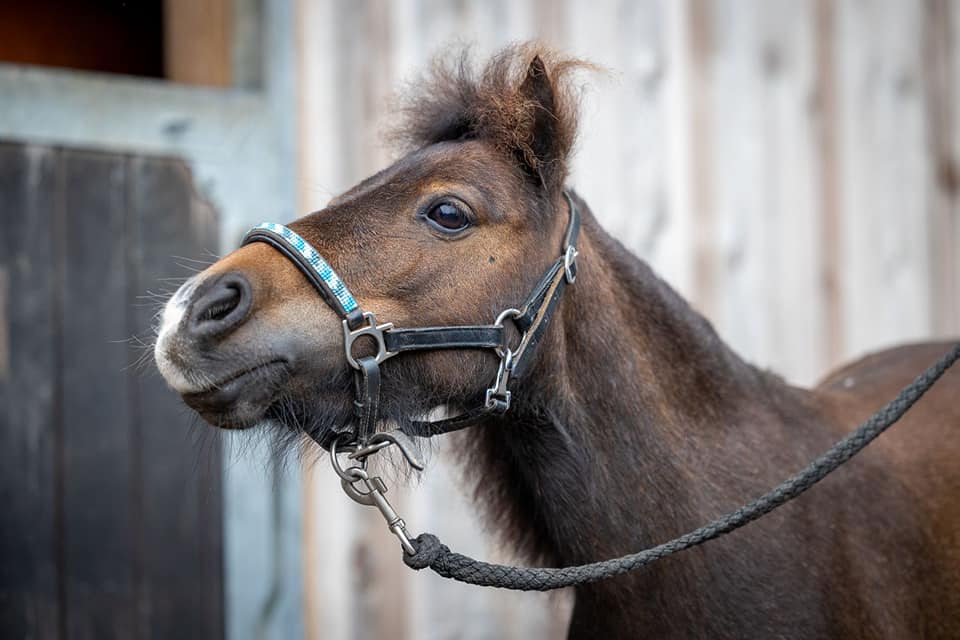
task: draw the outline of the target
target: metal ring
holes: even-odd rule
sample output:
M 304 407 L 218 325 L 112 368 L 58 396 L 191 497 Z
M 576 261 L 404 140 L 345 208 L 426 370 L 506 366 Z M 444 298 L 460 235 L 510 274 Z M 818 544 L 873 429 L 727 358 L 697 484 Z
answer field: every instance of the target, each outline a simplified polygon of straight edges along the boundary
M 360 465 L 353 465 L 344 469 L 341 465 L 337 456 L 340 452 L 338 450 L 338 444 L 342 438 L 349 437 L 349 433 L 342 433 L 335 438 L 330 446 L 330 458 L 333 469 L 341 479 L 350 482 L 354 482 L 358 479 L 350 472 L 353 470 L 358 470 L 365 473 L 366 461 L 366 457 L 360 461 Z M 349 452 L 357 447 L 346 446 L 343 451 Z
M 504 320 L 511 318 L 515 320 L 521 317 L 524 313 L 520 310 L 515 308 L 507 308 L 500 313 L 496 318 L 493 326 L 502 327 L 504 326 Z M 495 351 L 501 359 L 506 357 L 506 352 L 510 352 L 513 350 L 507 348 L 505 352 L 503 347 L 499 346 L 495 347 Z M 520 342 L 517 346 L 523 342 L 523 335 L 520 331 Z
M 376 480 L 371 478 L 366 471 L 356 467 L 350 467 L 347 471 L 349 478 L 341 479 L 341 487 L 349 498 L 360 504 L 367 506 L 376 506 L 376 501 L 373 496 L 375 488 L 371 483 Z M 357 482 L 363 482 L 368 490 L 363 492 L 355 486 Z

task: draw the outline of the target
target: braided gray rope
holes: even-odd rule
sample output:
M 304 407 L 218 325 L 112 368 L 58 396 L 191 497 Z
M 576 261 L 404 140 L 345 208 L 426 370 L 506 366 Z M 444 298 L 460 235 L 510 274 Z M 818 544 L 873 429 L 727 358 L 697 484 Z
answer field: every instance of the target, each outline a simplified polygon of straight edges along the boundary
M 904 415 L 960 357 L 960 342 L 944 356 L 900 392 L 898 396 L 801 471 L 786 480 L 767 494 L 695 530 L 660 545 L 618 558 L 583 565 L 559 568 L 527 568 L 486 563 L 451 551 L 432 534 L 422 534 L 413 541 L 415 554 L 404 554 L 405 564 L 417 570 L 429 567 L 441 576 L 469 584 L 519 590 L 543 591 L 590 583 L 638 569 L 655 561 L 721 536 L 746 525 L 798 496 L 850 459 Z

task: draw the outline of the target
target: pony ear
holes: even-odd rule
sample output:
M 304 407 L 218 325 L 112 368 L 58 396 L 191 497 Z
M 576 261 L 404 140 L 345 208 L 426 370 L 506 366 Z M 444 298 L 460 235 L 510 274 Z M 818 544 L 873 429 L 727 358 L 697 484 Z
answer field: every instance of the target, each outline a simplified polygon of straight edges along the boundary
M 526 130 L 520 135 L 518 154 L 525 169 L 549 191 L 564 180 L 564 157 L 566 150 L 557 105 L 557 98 L 554 87 L 542 58 L 537 54 L 530 63 L 524 79 L 518 89 L 518 95 L 526 112 L 524 119 Z

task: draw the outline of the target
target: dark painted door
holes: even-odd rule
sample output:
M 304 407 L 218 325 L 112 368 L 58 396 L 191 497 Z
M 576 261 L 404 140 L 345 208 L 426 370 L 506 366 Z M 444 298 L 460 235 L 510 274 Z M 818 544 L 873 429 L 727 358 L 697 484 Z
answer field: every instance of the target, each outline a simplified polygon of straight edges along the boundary
M 194 193 L 189 173 L 179 160 L 0 142 L 0 638 L 217 638 L 223 636 L 221 452 L 214 435 L 193 421 L 154 371 L 148 346 L 158 302 L 152 295 L 176 287 L 176 278 L 189 275 L 191 260 L 207 260 L 217 244 L 215 215 Z

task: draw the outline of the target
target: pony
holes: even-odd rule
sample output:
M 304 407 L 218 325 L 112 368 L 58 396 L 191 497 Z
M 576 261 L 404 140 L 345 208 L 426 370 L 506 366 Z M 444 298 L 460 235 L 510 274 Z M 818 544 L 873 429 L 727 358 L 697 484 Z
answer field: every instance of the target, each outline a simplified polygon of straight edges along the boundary
M 637 551 L 685 532 L 779 483 L 880 406 L 946 349 L 946 344 L 918 344 L 885 350 L 842 367 L 811 389 L 798 388 L 746 362 L 723 343 L 711 325 L 649 268 L 601 228 L 585 200 L 566 189 L 582 216 L 576 284 L 568 288 L 526 374 L 511 381 L 513 404 L 505 414 L 481 416 L 455 443 L 481 510 L 509 544 L 530 561 L 556 566 L 584 563 Z M 944 638 L 960 636 L 960 441 L 950 437 L 960 425 L 960 372 L 952 371 L 890 432 L 807 494 L 734 534 L 627 575 L 576 588 L 570 638 Z M 316 248 L 351 288 L 363 308 L 402 327 L 489 323 L 500 310 L 518 305 L 561 248 L 568 212 L 565 188 L 577 124 L 578 89 L 572 78 L 585 64 L 534 45 L 509 47 L 478 69 L 463 57 L 438 62 L 407 94 L 400 108 L 400 159 L 289 226 Z M 243 430 L 259 423 L 320 442 L 353 418 L 353 389 L 339 320 L 293 264 L 270 246 L 255 242 L 227 255 L 181 287 L 165 306 L 155 348 L 156 364 L 169 385 L 211 425 Z M 379 425 L 400 427 L 442 406 L 453 413 L 480 402 L 499 364 L 489 351 L 422 351 L 383 361 Z

